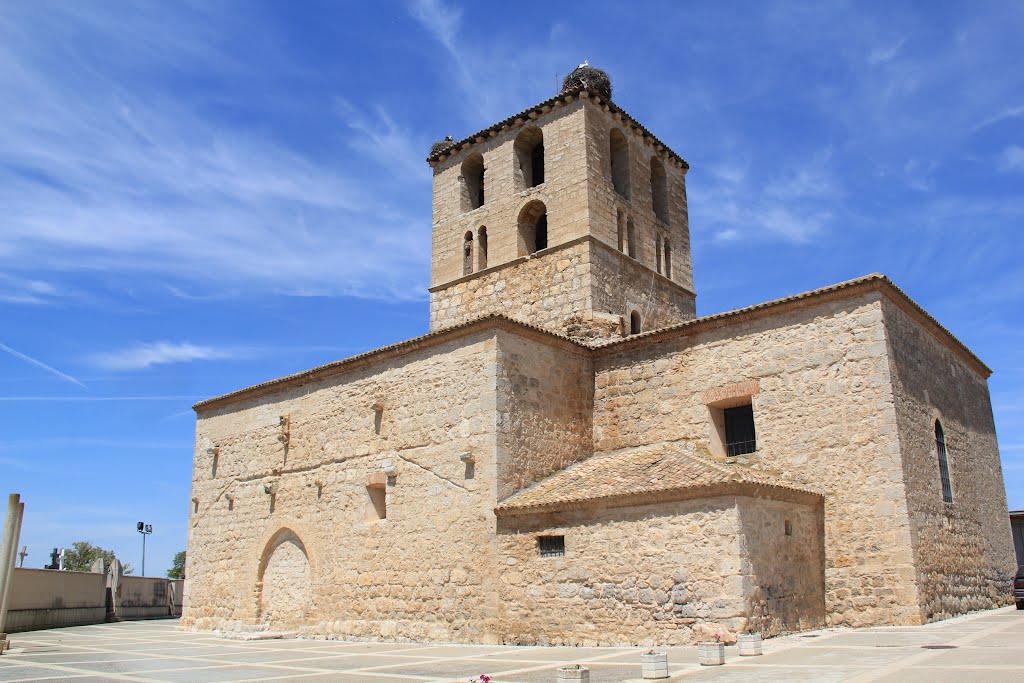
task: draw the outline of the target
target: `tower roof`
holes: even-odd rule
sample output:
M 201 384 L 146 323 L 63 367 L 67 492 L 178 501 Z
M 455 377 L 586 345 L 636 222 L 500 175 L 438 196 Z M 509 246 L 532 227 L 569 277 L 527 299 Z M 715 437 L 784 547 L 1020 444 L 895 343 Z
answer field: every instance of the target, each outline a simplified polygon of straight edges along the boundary
M 620 114 L 626 127 L 630 128 L 652 144 L 658 152 L 662 152 L 674 163 L 684 169 L 689 169 L 689 164 L 677 153 L 670 148 L 640 123 L 610 99 L 587 87 L 600 89 L 600 83 L 594 80 L 594 75 L 588 69 L 608 77 L 604 72 L 593 67 L 581 65 L 568 76 L 561 92 L 557 95 L 534 105 L 524 110 L 460 140 L 451 142 L 447 147 L 435 142 L 426 160 L 432 166 L 497 136 L 502 131 L 507 130 L 533 120 L 555 108 L 567 105 L 578 99 L 586 99 L 614 114 Z M 582 69 L 590 78 L 569 80 Z M 610 95 L 610 79 L 607 86 Z

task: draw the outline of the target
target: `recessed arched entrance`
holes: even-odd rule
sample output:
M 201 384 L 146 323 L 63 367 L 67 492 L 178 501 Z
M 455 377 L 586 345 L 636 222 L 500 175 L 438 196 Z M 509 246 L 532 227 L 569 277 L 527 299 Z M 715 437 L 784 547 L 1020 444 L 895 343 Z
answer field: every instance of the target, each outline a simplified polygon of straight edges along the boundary
M 275 534 L 267 544 L 261 557 L 257 586 L 257 590 L 260 597 L 259 603 L 260 621 L 273 627 L 298 625 L 306 622 L 312 603 L 311 575 L 309 559 L 303 541 L 290 529 L 284 528 Z

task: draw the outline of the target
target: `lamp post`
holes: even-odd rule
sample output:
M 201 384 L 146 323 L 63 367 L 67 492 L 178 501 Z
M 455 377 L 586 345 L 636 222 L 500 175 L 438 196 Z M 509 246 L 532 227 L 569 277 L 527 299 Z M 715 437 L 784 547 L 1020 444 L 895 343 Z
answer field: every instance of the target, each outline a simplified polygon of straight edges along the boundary
M 141 521 L 137 523 L 137 530 L 142 536 L 143 542 L 142 559 L 141 576 L 145 576 L 145 558 L 146 536 L 152 533 L 153 529 L 151 524 L 147 524 Z

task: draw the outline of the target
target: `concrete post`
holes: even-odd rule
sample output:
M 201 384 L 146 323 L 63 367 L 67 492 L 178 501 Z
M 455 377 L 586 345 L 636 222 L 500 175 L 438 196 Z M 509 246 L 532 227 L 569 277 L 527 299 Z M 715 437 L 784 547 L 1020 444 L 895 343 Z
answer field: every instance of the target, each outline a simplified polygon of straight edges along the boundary
M 20 533 L 20 522 L 24 507 L 24 503 L 20 503 L 20 494 L 14 493 L 9 495 L 7 512 L 0 551 L 0 655 L 6 648 L 6 633 L 3 629 L 7 610 L 9 589 L 13 572 L 15 556 Z

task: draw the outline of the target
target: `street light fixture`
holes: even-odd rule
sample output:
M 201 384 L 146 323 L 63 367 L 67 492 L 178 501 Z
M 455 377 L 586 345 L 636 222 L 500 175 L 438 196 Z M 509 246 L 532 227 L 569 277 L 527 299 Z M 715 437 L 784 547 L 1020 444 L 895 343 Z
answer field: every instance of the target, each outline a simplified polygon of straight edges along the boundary
M 142 560 L 141 576 L 145 576 L 145 558 L 146 536 L 152 533 L 153 529 L 152 525 L 140 521 L 137 524 L 137 530 L 142 536 L 143 541 Z

